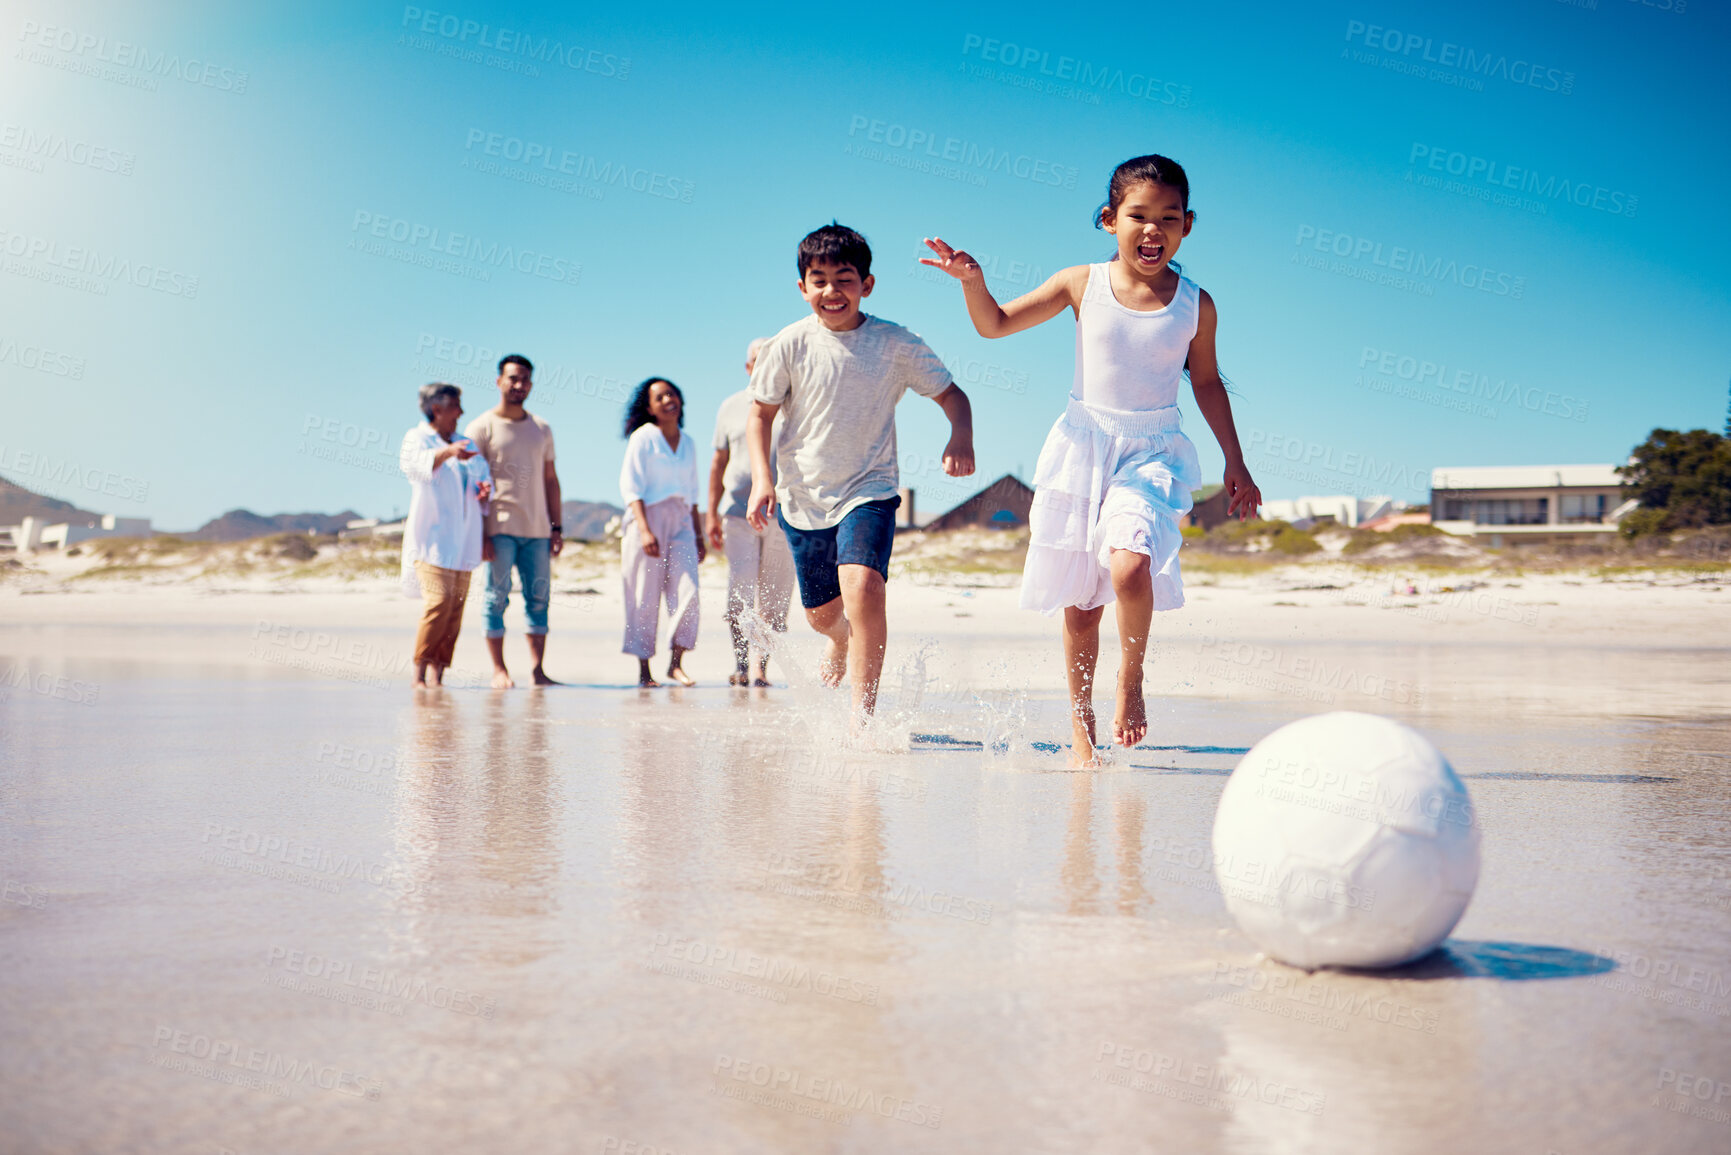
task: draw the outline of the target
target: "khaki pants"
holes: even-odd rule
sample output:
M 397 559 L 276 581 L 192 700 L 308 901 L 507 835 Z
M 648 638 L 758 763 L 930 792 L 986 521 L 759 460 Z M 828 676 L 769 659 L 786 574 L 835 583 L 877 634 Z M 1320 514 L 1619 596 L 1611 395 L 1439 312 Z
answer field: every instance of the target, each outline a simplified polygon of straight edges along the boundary
M 414 660 L 417 667 L 427 663 L 443 668 L 450 666 L 462 621 L 462 615 L 472 575 L 468 572 L 442 568 L 417 560 L 415 567 L 423 595 L 424 607 L 416 638 Z
M 795 580 L 792 553 L 780 525 L 772 519 L 764 533 L 757 533 L 743 517 L 728 516 L 723 519 L 724 547 L 729 573 L 726 619 L 731 630 L 736 662 L 743 669 L 747 661 L 748 636 L 740 623 L 754 613 L 760 615 L 774 631 L 783 632 L 787 629 L 787 614 Z

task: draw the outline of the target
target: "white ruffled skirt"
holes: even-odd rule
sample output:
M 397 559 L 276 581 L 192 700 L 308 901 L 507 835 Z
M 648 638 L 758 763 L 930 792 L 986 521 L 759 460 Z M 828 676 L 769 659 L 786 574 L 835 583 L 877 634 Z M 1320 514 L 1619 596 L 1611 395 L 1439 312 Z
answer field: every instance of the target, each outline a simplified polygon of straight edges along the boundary
M 1133 551 L 1149 557 L 1155 610 L 1171 610 L 1184 605 L 1179 556 L 1182 540 L 1180 520 L 1192 507 L 1191 491 L 1200 485 L 1200 469 L 1194 446 L 1181 430 L 1178 407 L 1129 412 L 1090 407 L 1072 398 L 1046 439 L 1035 472 L 1035 491 L 1030 516 L 1030 542 L 1020 594 L 1020 606 L 1050 616 L 1065 608 L 1093 609 L 1114 602 L 1109 559 L 1113 549 Z

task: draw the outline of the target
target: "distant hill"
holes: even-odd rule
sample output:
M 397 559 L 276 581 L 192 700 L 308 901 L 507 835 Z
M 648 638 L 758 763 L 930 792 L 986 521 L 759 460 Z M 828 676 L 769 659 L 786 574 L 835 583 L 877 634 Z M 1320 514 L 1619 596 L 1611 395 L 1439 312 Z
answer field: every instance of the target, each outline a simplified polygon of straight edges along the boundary
M 334 514 L 305 513 L 264 516 L 242 509 L 234 509 L 208 522 L 197 530 L 179 535 L 190 540 L 221 542 L 237 541 L 286 532 L 314 532 L 323 534 L 334 533 L 344 528 L 349 521 L 360 518 L 360 514 L 350 511 Z
M 576 541 L 596 541 L 605 539 L 605 526 L 610 519 L 623 513 L 621 508 L 607 503 L 580 501 L 566 501 L 562 503 L 561 517 L 564 537 Z
M 4 478 L 0 478 L 0 525 L 16 525 L 25 517 L 37 517 L 45 519 L 51 524 L 99 519 L 101 515 L 84 510 L 68 502 L 37 494 Z

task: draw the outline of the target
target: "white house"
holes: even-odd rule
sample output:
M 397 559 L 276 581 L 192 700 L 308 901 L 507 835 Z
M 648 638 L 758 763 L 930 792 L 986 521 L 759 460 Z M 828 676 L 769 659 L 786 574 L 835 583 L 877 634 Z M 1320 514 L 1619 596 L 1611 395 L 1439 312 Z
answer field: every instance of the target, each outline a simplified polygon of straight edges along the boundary
M 1431 481 L 1431 523 L 1447 533 L 1484 539 L 1492 547 L 1536 541 L 1588 540 L 1617 532 L 1619 520 L 1638 503 L 1624 497 L 1615 465 L 1464 466 L 1433 469 Z
M 391 538 L 401 538 L 405 531 L 406 519 L 399 519 L 388 523 L 377 517 L 349 520 L 344 529 L 337 532 L 339 539 L 344 540 L 366 537 Z
M 1348 495 L 1308 496 L 1287 500 L 1265 501 L 1260 508 L 1260 516 L 1265 519 L 1286 521 L 1294 524 L 1311 522 L 1321 517 L 1332 517 L 1338 525 L 1357 528 L 1360 524 L 1389 514 L 1404 506 L 1389 496 L 1358 498 Z
M 67 548 L 89 539 L 112 537 L 150 537 L 152 532 L 150 518 L 125 518 L 109 514 L 89 517 L 72 522 L 49 524 L 43 518 L 25 517 L 18 526 L 0 527 L 0 536 L 8 539 L 12 548 L 20 553 L 42 548 Z

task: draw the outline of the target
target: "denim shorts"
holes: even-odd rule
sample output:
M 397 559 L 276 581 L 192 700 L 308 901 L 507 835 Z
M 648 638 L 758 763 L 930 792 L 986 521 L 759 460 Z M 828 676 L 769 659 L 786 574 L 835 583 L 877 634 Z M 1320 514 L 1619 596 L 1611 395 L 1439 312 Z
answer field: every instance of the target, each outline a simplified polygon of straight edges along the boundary
M 806 609 L 818 608 L 841 596 L 838 567 L 844 563 L 869 566 L 886 578 L 895 534 L 895 513 L 902 500 L 897 497 L 864 503 L 854 508 L 834 528 L 806 531 L 789 525 L 778 508 L 777 514 L 791 550 L 802 604 Z

